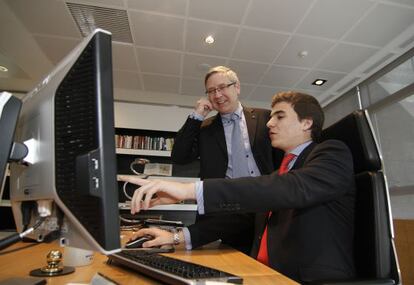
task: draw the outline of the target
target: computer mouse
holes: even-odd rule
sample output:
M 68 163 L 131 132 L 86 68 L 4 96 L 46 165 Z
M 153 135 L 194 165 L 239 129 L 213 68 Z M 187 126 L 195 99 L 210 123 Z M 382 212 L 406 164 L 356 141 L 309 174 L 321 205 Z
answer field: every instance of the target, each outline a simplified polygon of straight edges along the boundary
M 154 237 L 150 235 L 145 235 L 141 237 L 138 237 L 137 239 L 130 241 L 125 244 L 125 248 L 131 249 L 132 248 L 142 248 L 142 244 L 147 241 L 154 239 Z

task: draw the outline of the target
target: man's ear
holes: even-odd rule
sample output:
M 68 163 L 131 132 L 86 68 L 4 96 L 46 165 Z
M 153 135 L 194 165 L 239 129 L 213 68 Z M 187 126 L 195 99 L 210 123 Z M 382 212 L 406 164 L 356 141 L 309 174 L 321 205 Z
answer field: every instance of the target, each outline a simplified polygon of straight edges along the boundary
M 309 118 L 305 118 L 301 121 L 303 128 L 303 130 L 306 131 L 310 131 L 313 125 L 313 119 Z

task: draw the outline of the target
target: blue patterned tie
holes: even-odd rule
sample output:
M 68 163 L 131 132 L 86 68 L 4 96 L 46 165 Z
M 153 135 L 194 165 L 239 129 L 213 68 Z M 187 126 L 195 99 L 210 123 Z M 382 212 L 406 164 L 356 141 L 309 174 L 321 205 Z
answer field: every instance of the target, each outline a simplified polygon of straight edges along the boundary
M 232 170 L 232 178 L 251 176 L 250 175 L 248 167 L 248 162 L 246 156 L 246 151 L 244 146 L 244 142 L 240 126 L 241 117 L 236 114 L 232 114 L 231 119 L 233 123 L 233 127 L 231 143 L 231 148 Z

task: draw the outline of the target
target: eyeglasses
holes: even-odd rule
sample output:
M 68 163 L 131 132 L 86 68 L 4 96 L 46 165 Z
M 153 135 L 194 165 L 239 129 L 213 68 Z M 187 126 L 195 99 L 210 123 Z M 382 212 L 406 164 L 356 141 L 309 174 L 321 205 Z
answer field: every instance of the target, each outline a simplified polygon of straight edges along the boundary
M 210 89 L 204 92 L 208 95 L 211 96 L 216 94 L 216 92 L 221 92 L 225 90 L 231 86 L 236 84 L 236 82 L 234 82 L 224 85 L 219 86 L 216 88 Z

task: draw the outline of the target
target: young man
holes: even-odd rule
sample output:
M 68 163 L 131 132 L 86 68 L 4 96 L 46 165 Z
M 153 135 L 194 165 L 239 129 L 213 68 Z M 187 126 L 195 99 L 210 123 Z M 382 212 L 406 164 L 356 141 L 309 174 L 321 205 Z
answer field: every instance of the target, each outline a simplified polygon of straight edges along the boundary
M 133 213 L 153 205 L 171 203 L 187 199 L 197 199 L 199 213 L 242 212 L 257 212 L 255 240 L 251 255 L 285 275 L 299 282 L 307 282 L 324 279 L 330 280 L 352 278 L 355 274 L 353 259 L 353 225 L 355 188 L 353 170 L 352 156 L 345 144 L 336 140 L 328 140 L 318 143 L 323 123 L 323 112 L 317 100 L 310 95 L 293 92 L 284 92 L 273 96 L 271 117 L 267 124 L 272 145 L 285 151 L 285 157 L 294 158 L 286 165 L 282 162 L 280 172 L 253 178 L 225 179 L 208 179 L 202 182 L 185 184 L 160 181 L 147 181 L 136 178 L 120 178 L 143 186 L 134 193 L 131 209 Z M 156 232 L 146 229 L 137 233 L 137 237 L 146 233 L 156 236 L 154 240 L 147 242 L 146 247 L 166 243 L 172 243 L 172 238 L 168 240 L 158 239 Z M 176 240 L 181 236 L 177 233 Z
M 280 151 L 273 149 L 267 133 L 266 123 L 270 114 L 270 110 L 248 108 L 241 105 L 239 100 L 240 90 L 240 82 L 236 73 L 228 67 L 222 66 L 217 66 L 210 69 L 204 79 L 205 84 L 206 96 L 197 101 L 194 111 L 177 134 L 171 156 L 174 163 L 184 164 L 200 158 L 200 176 L 202 180 L 208 178 L 234 178 L 250 176 L 258 176 L 271 173 L 279 163 L 282 155 Z M 196 223 L 185 229 L 186 236 L 185 242 L 188 249 L 197 247 L 216 240 L 220 239 L 225 243 L 248 254 L 250 253 L 254 231 L 254 214 L 230 214 L 222 217 L 197 216 Z M 204 119 L 213 110 L 217 111 L 217 115 Z M 235 135 L 236 129 L 240 131 Z M 232 117 L 237 118 L 237 122 Z

